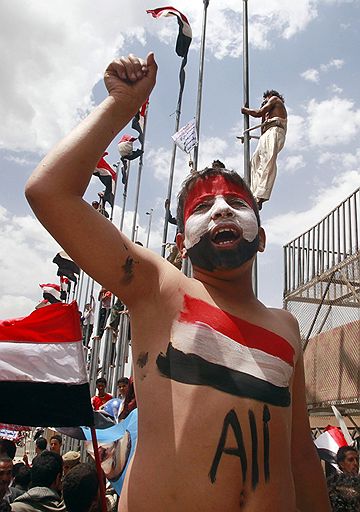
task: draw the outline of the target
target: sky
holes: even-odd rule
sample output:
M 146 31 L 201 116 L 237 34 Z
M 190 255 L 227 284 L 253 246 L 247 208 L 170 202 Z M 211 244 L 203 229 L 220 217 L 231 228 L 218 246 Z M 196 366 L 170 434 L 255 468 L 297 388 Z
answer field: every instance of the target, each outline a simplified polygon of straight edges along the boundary
M 145 10 L 165 6 L 148 0 L 51 0 L 13 0 L 9 2 L 2 0 L 0 4 L 0 61 L 1 71 L 0 94 L 0 264 L 0 319 L 28 315 L 42 298 L 39 283 L 57 282 L 56 267 L 51 261 L 60 248 L 34 217 L 24 197 L 25 184 L 32 171 L 49 149 L 107 96 L 101 76 L 112 59 L 132 53 L 142 56 L 154 50 L 159 67 L 157 84 L 150 99 L 138 217 L 138 239 L 146 244 L 149 216 L 145 213 L 153 209 L 149 248 L 160 252 L 164 218 L 164 202 L 167 191 L 178 90 L 178 73 L 181 62 L 174 51 L 178 28 L 175 18 L 153 19 Z M 323 218 L 334 207 L 353 192 L 360 184 L 360 84 L 359 49 L 360 0 L 249 0 L 250 107 L 258 108 L 265 90 L 276 89 L 284 95 L 288 112 L 288 132 L 285 146 L 278 158 L 278 175 L 270 201 L 264 205 L 261 217 L 267 236 L 267 249 L 258 259 L 258 291 L 260 300 L 270 307 L 283 307 L 283 246 Z M 243 175 L 243 147 L 235 137 L 242 133 L 243 120 L 240 110 L 243 101 L 242 50 L 242 2 L 238 0 L 209 0 L 199 152 L 199 168 L 205 167 L 217 158 Z M 187 15 L 193 31 L 193 39 L 189 53 L 180 127 L 195 116 L 203 4 L 201 0 L 176 0 L 171 5 Z M 124 233 L 130 234 L 133 221 L 137 165 L 131 167 Z M 179 186 L 189 170 L 187 155 L 179 150 L 176 161 L 172 203 L 173 215 Z M 103 188 L 94 176 L 84 197 L 91 202 Z M 107 160 L 111 164 L 118 162 L 117 136 L 109 147 Z M 122 201 L 122 184 L 116 194 L 115 223 L 119 223 Z M 170 226 L 168 240 L 173 241 L 175 228 Z M 120 135 L 133 132 L 129 126 Z M 251 152 L 255 150 L 256 141 L 252 141 Z

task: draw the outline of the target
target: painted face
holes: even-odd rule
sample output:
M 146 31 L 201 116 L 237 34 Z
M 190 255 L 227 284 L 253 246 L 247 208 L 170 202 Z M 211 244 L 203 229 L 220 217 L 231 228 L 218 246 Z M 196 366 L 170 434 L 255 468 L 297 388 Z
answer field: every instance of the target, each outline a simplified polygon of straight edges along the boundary
M 235 268 L 252 258 L 258 248 L 258 224 L 256 216 L 251 204 L 251 198 L 242 187 L 227 180 L 222 176 L 217 176 L 202 180 L 198 180 L 188 197 L 184 208 L 185 230 L 184 244 L 193 265 L 212 271 L 216 268 Z

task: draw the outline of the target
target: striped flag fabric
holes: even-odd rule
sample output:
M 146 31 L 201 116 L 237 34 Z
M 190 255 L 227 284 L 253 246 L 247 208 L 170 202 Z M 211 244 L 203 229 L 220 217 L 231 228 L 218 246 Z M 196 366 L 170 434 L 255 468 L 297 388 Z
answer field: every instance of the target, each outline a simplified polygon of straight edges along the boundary
M 145 11 L 152 16 L 157 19 L 163 17 L 176 16 L 178 23 L 179 27 L 179 31 L 177 40 L 176 45 L 176 52 L 178 56 L 183 57 L 187 56 L 188 51 L 192 40 L 192 32 L 191 27 L 187 18 L 185 15 L 173 7 L 169 6 L 170 7 L 164 7 L 152 9 Z
M 58 267 L 57 275 L 61 277 L 61 276 L 65 276 L 76 284 L 77 284 L 77 279 L 76 275 L 80 275 L 80 270 L 79 266 L 75 263 L 65 251 L 61 251 L 57 253 L 52 262 L 56 264 Z
M 61 302 L 61 290 L 60 285 L 49 283 L 45 284 L 39 284 L 39 285 L 42 289 L 43 295 L 43 299 L 47 300 L 50 304 L 54 304 L 60 302 Z
M 88 380 L 85 364 L 79 313 L 76 302 L 70 304 L 58 303 L 36 310 L 26 317 L 0 321 L 0 393 L 1 399 L 0 422 L 32 426 L 64 426 L 93 425 L 93 417 Z
M 320 436 L 318 436 L 314 442 L 318 452 L 320 459 L 321 459 L 334 466 L 337 468 L 337 461 L 336 456 L 338 451 L 340 447 L 348 445 L 348 444 L 343 434 L 340 429 L 334 426 L 328 425 Z
M 279 335 L 259 326 L 250 323 L 226 312 L 201 300 L 185 295 L 183 308 L 178 319 L 173 325 L 170 342 L 166 354 L 160 354 L 157 359 L 157 365 L 160 372 L 171 379 L 187 384 L 208 386 L 229 394 L 256 400 L 279 407 L 288 407 L 291 402 L 289 384 L 293 371 L 294 350 L 291 344 Z
M 93 175 L 97 176 L 105 187 L 104 195 L 103 198 L 104 202 L 108 202 L 112 208 L 114 204 L 115 192 L 115 187 L 117 175 L 116 173 L 106 161 L 104 157 L 109 154 L 105 151 L 103 155 L 99 160 L 93 173 Z

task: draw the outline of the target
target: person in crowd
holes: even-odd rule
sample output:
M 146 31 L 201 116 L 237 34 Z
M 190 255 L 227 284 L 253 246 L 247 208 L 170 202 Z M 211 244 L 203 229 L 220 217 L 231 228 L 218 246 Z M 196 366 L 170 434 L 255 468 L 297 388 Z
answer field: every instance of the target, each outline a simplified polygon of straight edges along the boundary
M 284 146 L 287 127 L 287 113 L 283 96 L 274 90 L 266 90 L 263 95 L 264 100 L 259 109 L 253 109 L 245 107 L 242 108 L 242 113 L 258 118 L 262 118 L 261 127 L 261 136 L 257 147 L 251 159 L 251 189 L 260 211 L 264 202 L 269 200 L 272 191 L 276 176 L 277 168 L 276 162 L 278 154 Z
M 60 456 L 62 443 L 62 439 L 61 435 L 57 434 L 54 434 L 50 439 L 50 451 L 52 451 L 58 453 Z
M 129 381 L 121 412 L 119 416 L 119 420 L 125 419 L 130 413 L 133 410 L 138 407 L 137 406 L 134 385 L 132 376 L 129 380 Z
M 66 512 L 66 508 L 60 496 L 63 466 L 62 458 L 57 452 L 45 450 L 34 458 L 31 469 L 31 488 L 13 501 L 12 508 L 12 512 Z
M 111 399 L 113 398 L 111 394 L 107 393 L 106 390 L 107 382 L 105 378 L 101 377 L 96 380 L 97 395 L 93 396 L 91 400 L 93 409 L 95 410 L 99 410 L 103 405 Z
M 342 472 L 349 475 L 356 476 L 359 474 L 359 454 L 356 448 L 349 446 L 343 446 L 338 450 L 336 458 L 338 466 Z
M 63 456 L 63 475 L 65 476 L 69 471 L 70 470 L 80 463 L 80 452 L 74 451 L 67 451 Z
M 118 397 L 122 399 L 125 399 L 127 391 L 129 384 L 129 379 L 126 377 L 122 377 L 118 379 L 117 383 L 117 387 Z
M 306 407 L 302 349 L 297 322 L 288 311 L 266 307 L 255 296 L 252 285 L 253 266 L 257 254 L 265 250 L 265 232 L 261 226 L 257 203 L 238 173 L 222 168 L 209 168 L 191 173 L 182 185 L 178 198 L 178 225 L 177 244 L 183 258 L 190 258 L 194 277 L 188 277 L 155 253 L 133 243 L 112 224 L 94 211 L 82 198 L 97 162 L 116 134 L 125 127 L 149 96 L 155 84 L 157 69 L 153 53 L 145 61 L 132 55 L 114 61 L 108 68 L 104 77 L 110 95 L 64 141 L 59 143 L 39 165 L 28 182 L 26 195 L 39 219 L 80 267 L 126 304 L 131 315 L 133 365 L 139 416 L 138 441 L 121 492 L 119 508 L 122 512 L 178 511 L 182 510 L 208 512 L 215 510 L 261 512 L 271 509 L 280 512 L 329 512 L 330 506 L 321 466 L 311 435 Z
M 3 456 L 8 457 L 12 460 L 14 459 L 16 452 L 16 445 L 14 441 L 6 439 L 0 439 L 0 457 Z
M 35 451 L 36 455 L 40 454 L 42 452 L 47 449 L 47 440 L 43 437 L 41 436 L 37 438 L 35 442 Z
M 31 477 L 31 473 L 30 469 L 26 464 L 22 463 L 18 463 L 13 465 L 13 479 L 11 487 L 19 491 L 19 495 L 25 493 L 29 488 Z
M 12 479 L 13 464 L 12 460 L 9 456 L 5 455 L 0 455 L 0 501 L 3 500 L 9 503 L 11 503 L 22 493 L 16 489 L 10 486 Z
M 97 473 L 95 468 L 93 465 L 86 463 L 80 463 L 69 472 L 65 476 L 63 480 L 63 498 L 68 512 L 97 512 L 100 510 L 99 489 L 99 485 Z
M 89 303 L 85 304 L 84 312 L 81 319 L 82 329 L 82 339 L 84 347 L 88 347 L 93 332 L 94 322 L 94 305 L 92 301 Z
M 360 512 L 360 480 L 358 476 L 355 476 L 349 473 L 344 473 L 339 474 L 337 479 L 332 480 L 329 486 L 329 497 L 333 512 Z
M 100 302 L 100 307 L 99 320 L 97 328 L 97 335 L 100 339 L 104 332 L 107 320 L 111 310 L 112 294 L 111 292 L 102 287 L 99 293 L 98 298 Z

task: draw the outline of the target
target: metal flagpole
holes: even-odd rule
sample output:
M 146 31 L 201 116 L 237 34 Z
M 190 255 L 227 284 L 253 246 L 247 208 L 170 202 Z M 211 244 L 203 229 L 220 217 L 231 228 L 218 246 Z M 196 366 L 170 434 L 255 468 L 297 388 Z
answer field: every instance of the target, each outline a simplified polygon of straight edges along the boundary
M 147 120 L 149 107 L 147 105 L 146 111 L 146 115 L 144 116 L 143 139 L 142 143 L 141 148 L 143 152 L 140 156 L 139 159 L 138 171 L 137 182 L 136 192 L 135 205 L 134 215 L 132 228 L 131 239 L 133 241 L 135 241 L 135 235 L 137 215 L 138 211 L 139 199 L 141 180 L 143 165 L 144 151 Z
M 209 4 L 209 0 L 203 0 L 204 7 L 202 29 L 202 33 L 200 53 L 199 73 L 198 84 L 197 106 L 196 113 L 196 118 L 195 123 L 198 143 L 194 151 L 194 169 L 197 171 L 199 150 L 200 130 L 201 107 L 202 97 L 203 76 L 204 68 L 204 61 L 205 49 L 206 35 L 207 13 L 207 9 Z
M 249 62 L 248 39 L 248 0 L 243 0 L 243 102 L 244 106 L 249 107 Z M 249 119 L 249 115 L 244 114 L 244 130 L 243 137 L 244 151 L 244 177 L 245 181 L 250 188 L 251 185 L 250 155 L 250 138 Z M 257 259 L 255 259 L 253 270 L 253 282 L 254 292 L 257 297 L 258 294 Z
M 149 212 L 146 212 L 146 215 L 149 215 L 148 231 L 147 234 L 146 248 L 150 247 L 149 246 L 150 236 L 152 220 L 153 208 L 151 208 Z
M 248 0 L 243 0 L 243 102 L 244 106 L 249 107 L 249 65 L 248 42 Z M 244 134 L 243 132 L 244 140 L 244 175 L 245 181 L 249 187 L 251 183 L 250 166 L 250 145 L 249 122 L 249 115 L 244 113 Z
M 123 198 L 122 210 L 121 215 L 119 226 L 119 230 L 122 231 L 123 229 L 125 213 L 127 197 L 128 184 L 130 171 L 131 162 L 129 160 L 127 163 L 127 169 L 126 173 L 127 173 L 126 181 L 124 185 Z
M 165 257 L 165 253 L 167 237 L 168 229 L 168 222 L 170 210 L 170 203 L 171 199 L 173 182 L 174 172 L 176 157 L 177 146 L 174 141 L 170 168 L 170 172 L 169 176 L 168 187 L 165 205 L 165 218 L 162 243 L 161 252 L 162 257 Z M 180 118 L 181 114 L 181 110 L 183 91 L 180 86 L 180 88 L 176 110 L 175 128 L 173 133 L 175 133 L 179 130 Z

